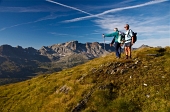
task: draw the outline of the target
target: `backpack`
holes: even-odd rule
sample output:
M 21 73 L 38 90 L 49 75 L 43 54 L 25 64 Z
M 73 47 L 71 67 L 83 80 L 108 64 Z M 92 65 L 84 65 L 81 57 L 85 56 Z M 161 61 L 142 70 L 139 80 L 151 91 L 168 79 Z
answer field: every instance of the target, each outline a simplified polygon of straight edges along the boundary
M 125 33 L 118 31 L 119 35 L 118 37 L 118 41 L 119 43 L 123 43 L 125 39 Z M 111 43 L 112 45 L 115 41 L 115 38 L 114 37 Z
M 132 32 L 133 38 L 133 42 L 134 44 L 137 40 L 137 33 L 132 31 L 131 29 L 130 29 Z M 128 34 L 130 37 L 129 33 Z M 131 36 L 131 38 L 132 38 L 132 37 Z
M 125 40 L 125 33 L 122 33 L 120 34 L 121 38 L 120 40 L 123 41 Z
M 118 39 L 119 43 L 123 43 L 125 39 L 125 34 L 123 32 L 119 32 L 119 38 Z

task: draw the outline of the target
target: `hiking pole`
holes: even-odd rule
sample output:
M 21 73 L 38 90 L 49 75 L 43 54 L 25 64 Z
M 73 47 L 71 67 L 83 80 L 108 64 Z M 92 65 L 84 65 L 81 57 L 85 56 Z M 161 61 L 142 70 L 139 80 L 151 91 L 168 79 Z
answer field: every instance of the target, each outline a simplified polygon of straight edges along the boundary
M 105 36 L 104 38 L 104 51 L 105 49 Z
M 104 51 L 105 49 L 105 37 L 103 33 L 104 43 Z

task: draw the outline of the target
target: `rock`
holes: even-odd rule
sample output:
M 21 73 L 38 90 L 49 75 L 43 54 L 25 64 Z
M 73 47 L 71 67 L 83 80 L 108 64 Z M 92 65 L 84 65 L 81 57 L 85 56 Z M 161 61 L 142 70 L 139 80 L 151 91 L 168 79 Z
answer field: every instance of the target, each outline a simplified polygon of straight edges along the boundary
M 151 97 L 149 96 L 151 95 L 146 95 L 147 98 Z
M 115 69 L 111 71 L 111 74 L 115 74 L 117 71 L 117 69 Z
M 115 88 L 116 88 L 113 83 L 109 83 L 109 84 L 99 86 L 98 89 L 100 90 L 104 90 L 109 89 L 111 91 Z
M 124 63 L 119 63 L 118 66 L 122 66 L 123 64 Z
M 117 68 L 117 72 L 121 71 L 121 69 L 119 68 Z
M 147 54 L 147 56 L 158 56 L 158 54 Z
M 139 59 L 137 58 L 133 59 L 136 61 Z
M 135 69 L 136 67 L 137 66 L 132 66 L 132 69 Z
M 79 102 L 74 108 L 71 112 L 81 112 L 81 110 L 85 108 L 86 104 L 94 91 L 94 88 L 92 88 L 92 90 Z
M 69 90 L 70 90 L 69 87 L 68 87 L 65 85 L 62 87 L 57 91 L 55 92 L 57 93 L 61 92 L 62 93 L 68 94 Z
M 79 83 L 83 82 L 84 78 L 88 75 L 87 74 L 83 74 L 80 78 L 77 79 L 77 82 L 81 82 Z
M 134 63 L 137 64 L 138 64 L 139 61 L 138 60 Z
M 92 72 L 94 73 L 98 70 L 96 68 L 92 68 L 91 71 Z
M 148 85 L 144 83 L 143 85 L 146 86 Z
M 123 69 L 119 72 L 122 74 L 123 74 L 127 71 L 124 69 Z

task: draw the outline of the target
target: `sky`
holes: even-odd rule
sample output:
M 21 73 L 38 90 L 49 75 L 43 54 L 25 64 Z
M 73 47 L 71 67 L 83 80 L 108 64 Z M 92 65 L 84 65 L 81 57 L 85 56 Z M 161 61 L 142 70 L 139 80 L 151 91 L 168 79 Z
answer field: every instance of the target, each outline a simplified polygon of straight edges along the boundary
M 104 41 L 101 34 L 106 34 L 113 33 L 113 28 L 118 28 L 120 31 L 125 32 L 124 28 L 125 24 L 129 24 L 131 29 L 135 32 L 137 32 L 137 41 L 132 47 L 139 47 L 144 44 L 155 47 L 160 46 L 164 47 L 166 46 L 170 46 L 170 0 L 0 0 L 0 45 L 8 44 L 14 47 L 18 46 L 22 46 L 23 48 L 32 47 L 39 50 L 43 46 L 51 46 L 51 45 L 63 43 L 71 41 L 78 41 L 79 43 L 96 42 L 103 43 Z M 106 37 L 105 40 L 106 43 L 110 43 L 113 37 Z

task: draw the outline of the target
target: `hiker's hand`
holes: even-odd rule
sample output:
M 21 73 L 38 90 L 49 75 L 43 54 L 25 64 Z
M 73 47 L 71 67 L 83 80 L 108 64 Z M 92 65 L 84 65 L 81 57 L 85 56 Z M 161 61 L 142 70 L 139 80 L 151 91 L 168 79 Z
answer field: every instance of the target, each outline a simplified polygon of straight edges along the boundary
M 105 38 L 105 36 L 106 35 L 102 34 L 103 38 Z
M 133 43 L 132 41 L 131 45 L 135 44 Z
M 121 46 L 123 46 L 122 42 L 120 45 Z

